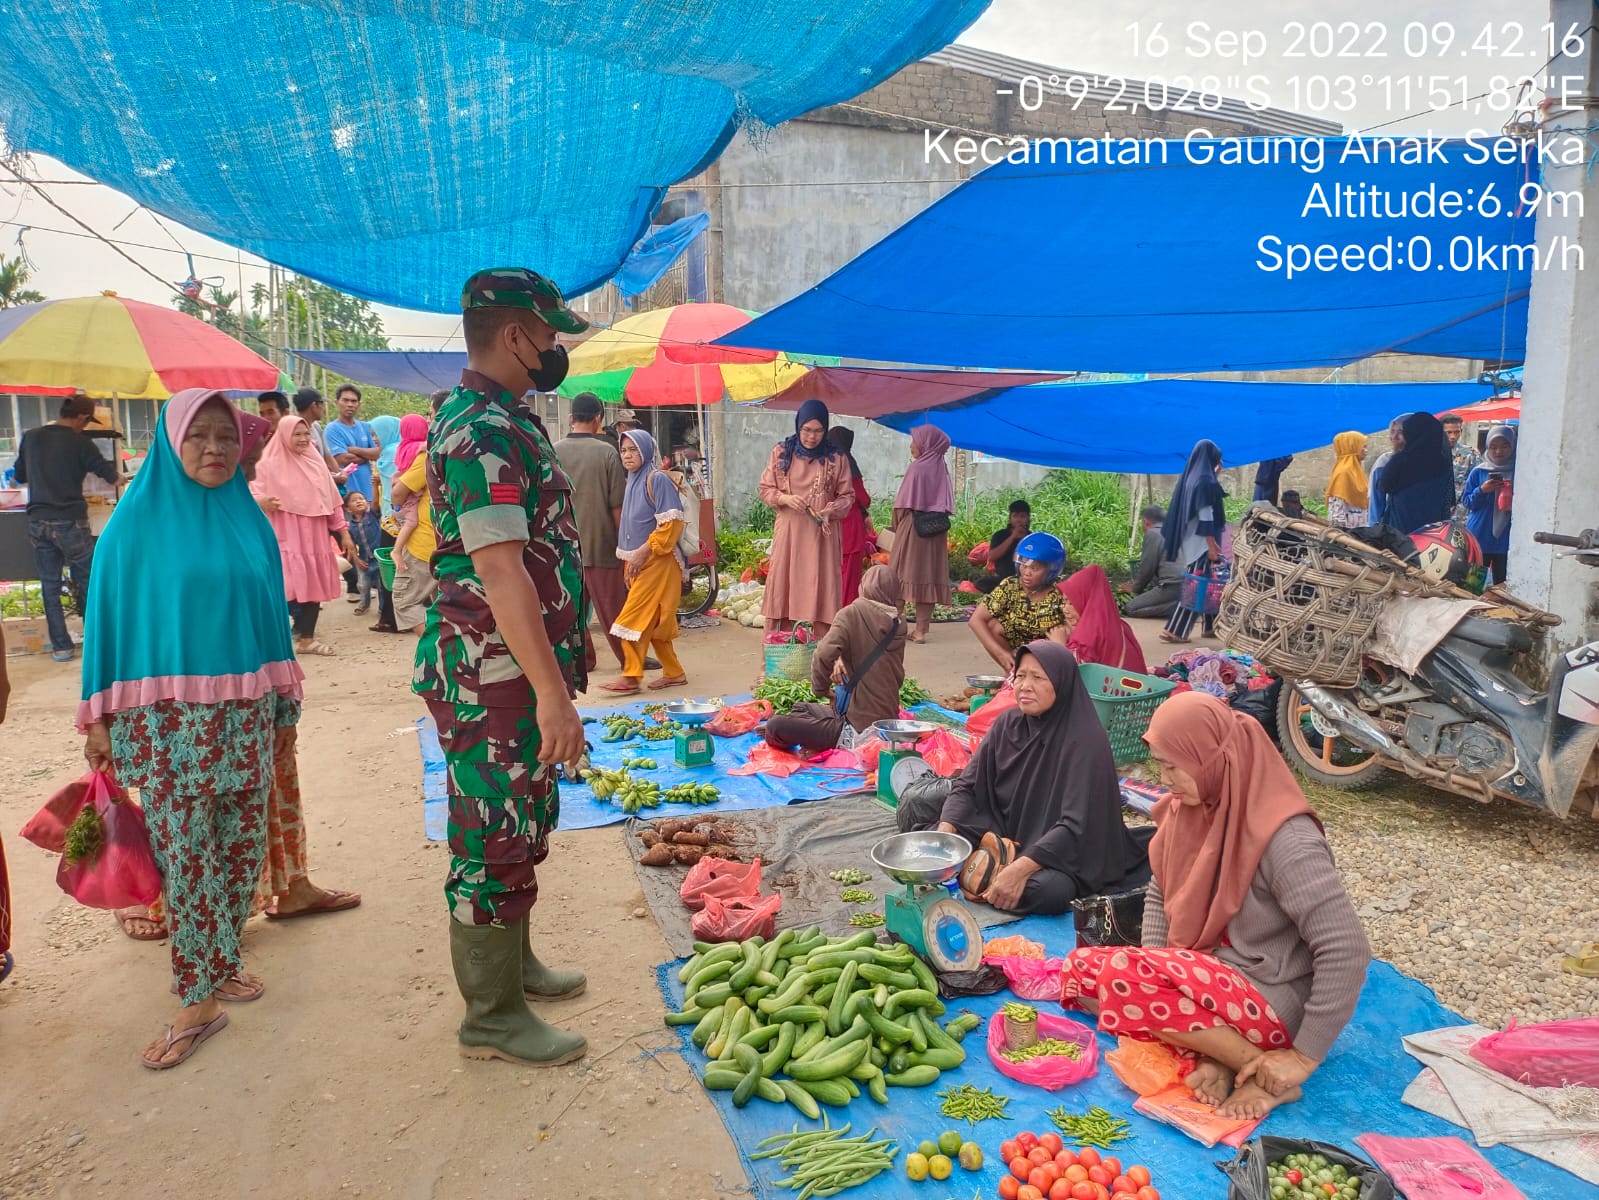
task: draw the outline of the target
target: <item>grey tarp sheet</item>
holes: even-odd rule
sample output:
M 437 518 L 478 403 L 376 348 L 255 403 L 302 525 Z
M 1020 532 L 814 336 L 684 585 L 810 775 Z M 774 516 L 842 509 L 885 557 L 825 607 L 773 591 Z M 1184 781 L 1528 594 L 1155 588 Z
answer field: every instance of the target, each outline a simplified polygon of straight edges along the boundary
M 777 917 L 777 929 L 819 924 L 831 936 L 858 932 L 848 924 L 851 913 L 883 910 L 882 899 L 888 891 L 902 887 L 874 868 L 868 851 L 876 841 L 896 831 L 893 812 L 866 793 L 815 801 L 797 802 L 781 808 L 704 814 L 720 825 L 741 830 L 737 846 L 744 860 L 760 856 L 763 868 L 762 893 L 781 892 L 784 903 Z M 692 913 L 681 901 L 679 889 L 690 868 L 640 866 L 638 860 L 644 849 L 638 834 L 645 823 L 635 820 L 626 824 L 623 836 L 650 909 L 675 958 L 693 954 Z M 861 885 L 879 897 L 873 904 L 851 905 L 838 899 L 843 886 L 828 878 L 828 872 L 850 867 L 869 872 L 873 878 Z M 980 925 L 986 928 L 1020 919 L 982 904 L 967 902 Z M 1058 918 L 1070 925 L 1071 916 Z

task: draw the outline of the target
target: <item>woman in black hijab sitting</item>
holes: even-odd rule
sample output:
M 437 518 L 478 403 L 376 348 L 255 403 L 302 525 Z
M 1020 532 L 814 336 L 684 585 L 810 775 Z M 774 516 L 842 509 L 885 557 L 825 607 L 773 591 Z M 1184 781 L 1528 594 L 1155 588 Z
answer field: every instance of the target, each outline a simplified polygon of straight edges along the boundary
M 1013 682 L 1018 706 L 997 718 L 974 757 L 940 803 L 930 795 L 901 801 L 897 816 L 901 830 L 933 828 L 962 835 L 979 848 L 962 874 L 963 885 L 975 874 L 992 873 L 979 897 L 994 908 L 1019 913 L 1061 914 L 1074 899 L 1140 885 L 1148 880 L 1147 841 L 1137 842 L 1122 823 L 1119 782 L 1109 741 L 1080 678 L 1076 658 L 1059 643 L 1039 639 L 1020 648 L 1015 655 Z
M 1373 477 L 1374 486 L 1381 493 L 1382 523 L 1403 535 L 1428 526 L 1450 520 L 1456 503 L 1452 457 L 1446 433 L 1440 421 L 1430 413 L 1416 412 L 1400 418 L 1398 444 L 1391 458 Z

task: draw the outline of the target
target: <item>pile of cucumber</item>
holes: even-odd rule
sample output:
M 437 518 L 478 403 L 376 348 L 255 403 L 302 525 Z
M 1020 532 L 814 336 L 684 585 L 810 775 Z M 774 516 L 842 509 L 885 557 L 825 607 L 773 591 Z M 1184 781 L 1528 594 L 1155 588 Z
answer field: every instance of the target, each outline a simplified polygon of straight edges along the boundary
M 740 1108 L 755 1096 L 776 1103 L 790 1103 L 811 1120 L 820 1117 L 820 1104 L 843 1108 L 864 1089 L 878 1103 L 887 1103 L 887 1088 L 928 1086 L 965 1061 L 961 1041 L 981 1020 L 969 1013 L 940 1026 L 936 1019 L 945 1013 L 932 970 L 905 945 L 880 945 L 872 932 L 831 939 L 814 926 L 804 931 L 784 930 L 769 942 L 759 937 L 742 942 L 694 944 L 697 952 L 678 973 L 686 986 L 684 1010 L 666 1016 L 667 1025 L 694 1025 L 692 1040 L 708 1056 L 702 1079 L 709 1090 L 729 1090 Z

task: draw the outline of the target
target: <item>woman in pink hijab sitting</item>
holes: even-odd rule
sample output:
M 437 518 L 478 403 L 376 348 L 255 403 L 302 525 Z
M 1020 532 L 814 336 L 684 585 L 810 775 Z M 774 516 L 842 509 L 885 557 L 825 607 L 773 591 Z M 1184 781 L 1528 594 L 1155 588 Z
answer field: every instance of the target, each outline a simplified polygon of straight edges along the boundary
M 335 536 L 351 562 L 357 556 L 338 494 L 304 420 L 296 416 L 284 416 L 262 454 L 251 489 L 266 512 L 279 544 L 286 595 L 293 620 L 297 654 L 335 655 L 335 649 L 316 638 L 316 627 L 321 605 L 338 597 L 342 588 L 333 542 Z

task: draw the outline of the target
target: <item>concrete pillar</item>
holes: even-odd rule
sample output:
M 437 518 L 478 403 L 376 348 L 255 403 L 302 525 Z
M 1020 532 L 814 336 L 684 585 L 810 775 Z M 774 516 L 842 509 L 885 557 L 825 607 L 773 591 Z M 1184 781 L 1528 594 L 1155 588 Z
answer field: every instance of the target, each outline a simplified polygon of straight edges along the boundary
M 1584 165 L 1567 166 L 1544 163 L 1540 179 L 1546 191 L 1572 193 L 1570 203 L 1544 205 L 1536 218 L 1539 263 L 1554 261 L 1549 270 L 1534 270 L 1531 289 L 1529 332 L 1514 499 L 1514 520 L 1508 565 L 1511 590 L 1528 601 L 1565 618 L 1549 639 L 1559 649 L 1599 637 L 1599 572 L 1532 541 L 1535 530 L 1572 534 L 1599 524 L 1599 232 L 1599 177 Z M 1547 140 L 1575 138 L 1581 144 L 1592 113 L 1599 110 L 1598 34 L 1589 28 L 1593 10 L 1590 0 L 1551 0 L 1551 18 L 1557 30 L 1588 30 L 1582 55 L 1557 59 L 1543 74 L 1570 78 L 1571 111 L 1554 111 L 1540 135 Z M 1593 264 L 1567 262 L 1564 247 L 1577 245 Z

